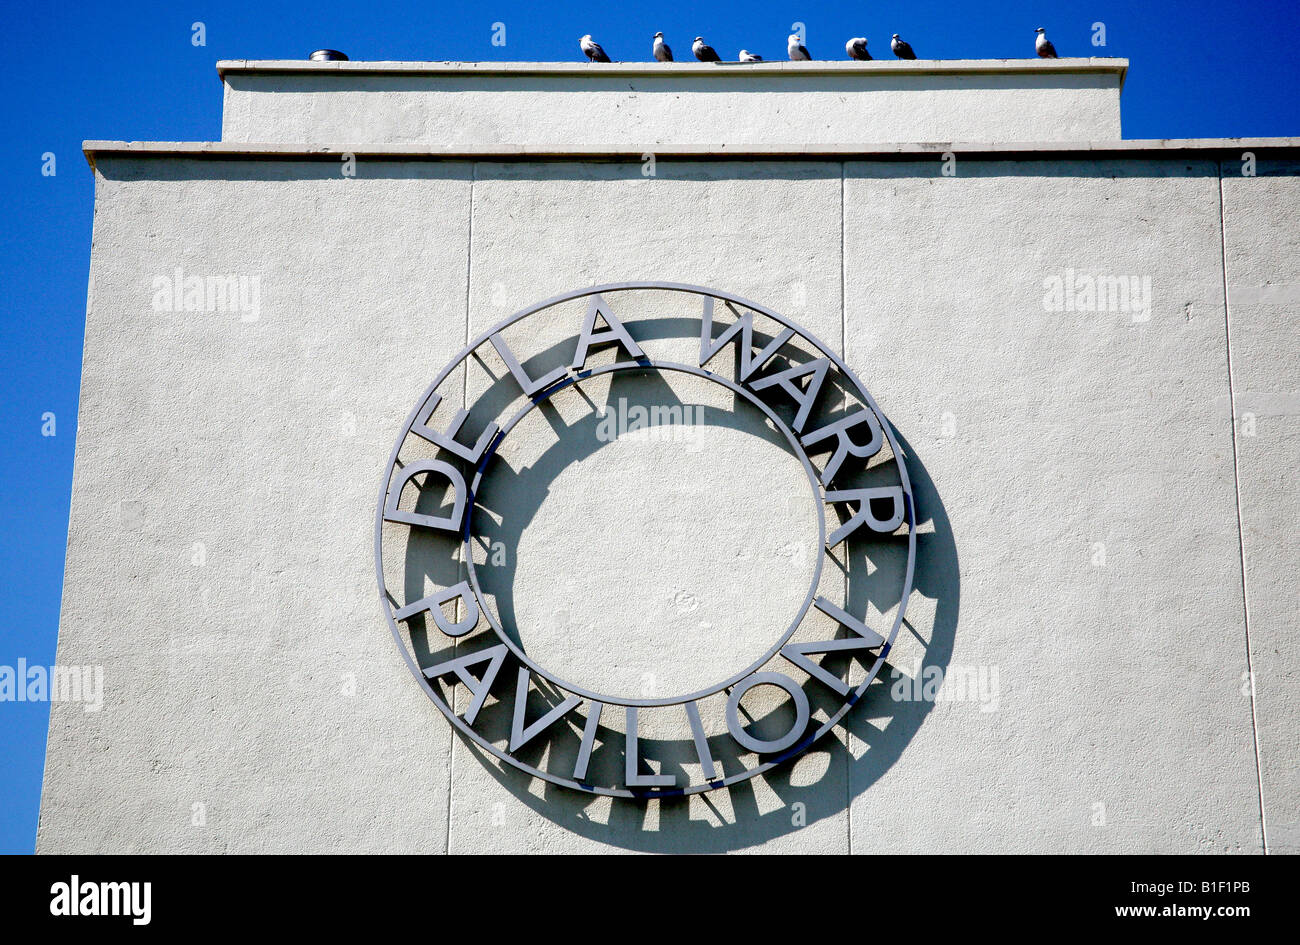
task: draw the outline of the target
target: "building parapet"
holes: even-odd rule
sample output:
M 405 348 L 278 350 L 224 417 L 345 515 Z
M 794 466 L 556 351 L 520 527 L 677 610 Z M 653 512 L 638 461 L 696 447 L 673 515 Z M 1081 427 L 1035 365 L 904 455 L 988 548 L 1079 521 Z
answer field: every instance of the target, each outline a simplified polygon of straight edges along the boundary
M 948 141 L 1099 140 L 1120 138 L 1120 94 L 1128 66 L 1127 59 L 1035 59 L 722 63 L 624 63 L 268 61 L 222 61 L 217 67 L 224 84 L 223 140 L 240 142 L 291 141 L 324 144 L 346 141 L 472 148 L 500 145 L 562 150 L 576 145 L 652 152 L 669 142 L 685 145 L 774 146 L 796 141 L 833 141 L 861 146 L 871 142 Z

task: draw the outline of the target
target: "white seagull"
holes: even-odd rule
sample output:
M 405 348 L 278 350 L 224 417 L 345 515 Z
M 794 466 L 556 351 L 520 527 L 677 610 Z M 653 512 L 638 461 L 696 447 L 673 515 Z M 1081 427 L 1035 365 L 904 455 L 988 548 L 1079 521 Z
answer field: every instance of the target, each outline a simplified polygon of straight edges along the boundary
M 590 34 L 586 34 L 580 38 L 580 47 L 589 60 L 593 62 L 600 62 L 609 63 L 610 59 L 600 45 L 593 41 Z
M 763 61 L 762 57 L 756 54 L 751 53 L 744 49 L 740 49 L 738 56 L 738 61 L 743 62 L 759 62 Z
M 702 37 L 698 36 L 694 39 L 692 50 L 695 56 L 699 61 L 706 62 L 719 62 L 720 58 L 715 50 L 710 46 L 705 43 Z
M 905 41 L 901 40 L 900 35 L 896 33 L 892 35 L 891 44 L 891 49 L 898 59 L 913 60 L 917 58 L 911 46 Z
M 653 48 L 653 54 L 655 59 L 660 62 L 670 62 L 674 61 L 671 49 L 664 40 L 662 31 L 654 33 Z
M 867 39 L 863 37 L 858 37 L 847 40 L 846 47 L 846 53 L 850 59 L 861 61 L 871 61 L 872 57 L 867 49 Z
M 812 59 L 807 49 L 801 42 L 798 34 L 790 34 L 788 38 L 788 56 L 791 61 L 805 61 Z
M 1052 43 L 1046 38 L 1045 29 L 1040 27 L 1036 31 L 1035 48 L 1038 56 L 1042 58 L 1058 58 L 1057 53 Z

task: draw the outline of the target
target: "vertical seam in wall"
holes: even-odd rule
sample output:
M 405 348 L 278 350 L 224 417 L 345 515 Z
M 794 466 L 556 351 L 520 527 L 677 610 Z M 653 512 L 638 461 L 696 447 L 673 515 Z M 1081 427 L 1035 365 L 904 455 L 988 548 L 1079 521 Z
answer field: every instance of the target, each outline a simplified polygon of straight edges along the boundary
M 1222 283 L 1225 312 L 1225 334 L 1234 480 L 1241 575 L 1247 670 L 1249 685 L 1251 718 L 1257 780 L 1261 838 L 1264 854 L 1268 853 L 1265 807 L 1263 797 L 1262 771 L 1256 698 L 1249 625 L 1249 609 L 1247 593 L 1247 575 L 1244 548 L 1244 525 L 1239 464 L 1234 381 L 1232 363 L 1230 311 L 1226 257 L 1226 229 L 1223 190 L 1223 163 L 1220 159 L 1217 163 L 1217 180 L 1219 196 Z
M 841 300 L 841 359 L 848 364 L 846 314 L 847 307 L 845 291 L 846 284 L 845 271 L 845 184 L 847 161 L 841 161 L 840 200 L 840 278 Z M 846 819 L 847 849 L 850 856 L 853 852 L 852 833 L 852 765 L 853 757 L 851 747 L 852 736 L 846 726 L 844 731 L 845 735 Z M 847 602 L 848 586 L 848 575 L 846 570 L 845 579 L 845 599 Z
M 845 183 L 847 162 L 841 161 L 840 200 L 840 278 L 841 300 L 841 357 L 847 364 L 848 358 L 847 348 L 846 307 L 845 287 L 846 283 L 845 268 L 846 264 L 845 255 Z
M 467 228 L 466 258 L 464 346 L 468 348 L 471 328 L 471 302 L 470 295 L 472 280 L 472 239 L 474 196 L 474 188 L 477 172 L 477 162 L 471 162 L 471 174 L 469 192 Z M 446 830 L 444 852 L 450 855 L 450 841 L 452 818 L 452 801 L 454 778 L 454 753 L 457 736 L 453 731 L 449 749 L 448 762 Z M 466 358 L 462 380 L 462 409 L 466 408 L 468 397 L 468 384 L 469 362 Z M 462 559 L 458 568 L 458 578 L 465 579 L 465 563 Z M 458 641 L 453 640 L 453 654 L 458 655 Z M 458 601 L 458 618 L 460 617 Z

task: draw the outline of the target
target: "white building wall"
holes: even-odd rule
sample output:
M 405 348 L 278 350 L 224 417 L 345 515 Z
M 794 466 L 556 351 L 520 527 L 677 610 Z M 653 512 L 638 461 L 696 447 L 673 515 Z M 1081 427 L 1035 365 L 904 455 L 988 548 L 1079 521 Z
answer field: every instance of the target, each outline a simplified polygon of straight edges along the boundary
M 1293 559 L 1300 514 L 1288 476 L 1295 447 L 1293 302 L 1275 302 L 1262 285 L 1294 285 L 1296 167 L 1263 160 L 1256 179 L 1215 158 L 1164 154 L 1092 162 L 1077 154 L 957 162 L 957 177 L 942 177 L 939 161 L 659 162 L 653 180 L 635 163 L 361 162 L 352 180 L 332 161 L 202 159 L 98 155 L 95 232 L 59 663 L 105 665 L 104 710 L 53 704 L 38 848 L 42 851 L 661 850 L 1259 851 L 1263 840 L 1255 742 L 1258 735 L 1270 838 L 1294 844 L 1298 792 L 1292 761 L 1299 724 L 1283 693 L 1295 676 Z M 998 704 L 882 702 L 849 714 L 847 735 L 751 787 L 647 806 L 605 803 L 498 772 L 470 751 L 409 678 L 377 608 L 371 543 L 376 486 L 399 422 L 430 378 L 470 336 L 521 305 L 590 283 L 652 277 L 728 289 L 790 315 L 844 351 L 906 443 L 922 522 L 916 593 L 892 663 L 911 675 L 914 662 L 998 671 Z M 1043 279 L 1067 269 L 1151 278 L 1151 313 L 1045 311 Z M 155 280 L 183 273 L 259 276 L 259 314 L 154 311 Z M 1234 461 L 1224 294 L 1226 258 L 1235 393 L 1278 396 Z M 1257 699 L 1243 688 L 1249 627 Z M 1245 606 L 1238 512 L 1246 535 Z
M 226 62 L 220 65 L 225 86 L 223 141 L 346 145 L 375 142 L 461 148 L 527 147 L 563 151 L 584 147 L 651 151 L 664 144 L 714 146 L 721 150 L 749 145 L 869 144 L 922 141 L 1106 141 L 1120 138 L 1120 94 L 1127 60 L 1062 59 L 917 62 L 900 61 L 733 64 L 386 63 Z
M 1300 163 L 1293 159 L 1258 162 L 1256 177 L 1243 176 L 1241 160 L 1224 160 L 1222 184 L 1226 269 L 1236 425 L 1236 440 L 1247 603 L 1264 810 L 1270 852 L 1300 853 L 1300 729 L 1294 698 L 1300 681 L 1300 649 L 1296 632 L 1300 609 L 1300 587 L 1296 580 L 1296 536 L 1300 526 L 1300 495 L 1295 471 L 1300 454 L 1300 370 L 1294 350 L 1300 334 L 1300 195 Z
M 881 772 L 881 789 L 910 800 L 881 832 L 873 824 L 873 791 L 854 792 L 856 849 L 1014 852 L 1022 848 L 1156 852 L 1248 852 L 1260 847 L 1259 811 L 1249 695 L 1240 691 L 1245 653 L 1231 430 L 1224 395 L 1227 385 L 1217 161 L 1197 160 L 959 162 L 956 179 L 904 165 L 849 164 L 845 259 L 850 363 L 873 366 L 876 384 L 904 401 L 892 419 L 915 449 L 943 506 L 927 543 L 954 546 L 950 612 L 934 631 L 950 634 L 952 665 L 997 664 L 1003 705 L 986 716 L 940 705 L 903 754 L 925 757 Z M 1045 310 L 1045 279 L 1068 271 L 1150 279 L 1151 312 Z

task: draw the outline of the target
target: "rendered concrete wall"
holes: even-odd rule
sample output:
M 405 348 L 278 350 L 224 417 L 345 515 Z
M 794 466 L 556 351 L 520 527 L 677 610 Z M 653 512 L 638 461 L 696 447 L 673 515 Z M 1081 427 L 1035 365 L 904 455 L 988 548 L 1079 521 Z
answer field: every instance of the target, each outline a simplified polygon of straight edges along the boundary
M 288 141 L 307 144 L 424 143 L 454 148 L 523 145 L 564 150 L 577 145 L 643 151 L 662 144 L 735 146 L 782 143 L 877 143 L 901 141 L 1079 141 L 1119 139 L 1123 60 L 1062 60 L 1056 63 L 1010 60 L 944 63 L 814 63 L 707 66 L 696 64 L 578 67 L 547 64 L 253 63 L 224 63 L 223 140 L 235 142 Z
M 1215 161 L 961 163 L 953 180 L 912 168 L 849 164 L 845 196 L 849 361 L 872 366 L 876 386 L 901 400 L 891 419 L 918 452 L 943 506 L 930 543 L 953 542 L 960 587 L 930 642 L 956 666 L 997 664 L 1003 705 L 987 715 L 940 704 L 904 754 L 882 777 L 879 789 L 908 800 L 883 832 L 872 828 L 875 791 L 853 792 L 856 849 L 1013 852 L 1025 848 L 1128 852 L 1250 852 L 1261 846 L 1250 696 L 1240 688 L 1246 658 L 1230 428 L 1222 399 L 1227 383 L 1217 172 Z M 1070 270 L 1150 278 L 1151 312 L 1045 310 L 1045 279 Z M 899 648 L 893 657 L 906 666 L 913 657 Z
M 39 850 L 402 850 L 1201 851 L 1258 852 L 1263 844 L 1254 716 L 1264 757 L 1264 814 L 1272 826 L 1294 824 L 1296 718 L 1283 697 L 1298 660 L 1285 641 L 1296 598 L 1285 577 L 1300 516 L 1287 480 L 1294 413 L 1264 421 L 1234 470 L 1223 259 L 1230 289 L 1293 281 L 1295 169 L 1222 183 L 1216 159 L 959 161 L 956 178 L 941 177 L 939 162 L 660 163 L 651 180 L 634 164 L 363 163 L 349 180 L 330 162 L 100 158 L 81 414 L 58 661 L 105 665 L 105 709 L 53 705 Z M 941 702 L 877 699 L 849 714 L 846 734 L 746 788 L 650 805 L 610 802 L 538 785 L 471 752 L 409 678 L 378 611 L 371 554 L 374 495 L 391 440 L 416 395 L 466 338 L 529 302 L 591 283 L 653 277 L 728 289 L 786 313 L 844 351 L 904 441 L 922 520 L 915 596 L 891 663 L 905 678 L 928 666 L 997 673 L 994 699 Z M 1285 355 L 1295 340 L 1274 306 L 1231 306 L 1237 392 L 1295 390 Z M 153 311 L 154 280 L 176 270 L 260 275 L 260 314 Z M 1044 280 L 1064 272 L 1149 277 L 1152 305 L 1144 312 L 1047 310 Z M 711 484 L 721 504 L 746 502 L 754 485 L 729 474 Z M 1248 603 L 1258 699 L 1244 686 Z M 1237 520 L 1239 478 L 1248 558 L 1245 602 Z M 605 528 L 634 534 L 636 513 Z
M 97 714 L 53 706 L 39 849 L 190 852 L 439 849 L 445 844 L 449 729 L 427 726 L 428 705 L 382 635 L 356 631 L 374 625 L 375 595 L 369 540 L 377 467 L 389 447 L 386 426 L 430 364 L 446 361 L 463 342 L 465 260 L 470 198 L 470 165 L 376 166 L 360 190 L 322 166 L 107 162 L 100 166 L 79 419 L 84 425 L 77 451 L 58 659 L 105 666 L 106 704 Z M 260 278 L 260 317 L 247 323 L 239 312 L 155 312 L 153 280 L 179 269 L 193 277 L 233 273 Z M 398 221 L 390 217 L 402 206 L 422 208 Z M 411 755 L 389 750 L 398 743 L 417 746 Z M 390 362 L 409 383 L 393 383 Z
M 1300 459 L 1300 369 L 1294 352 L 1300 329 L 1300 167 L 1296 161 L 1261 160 L 1255 168 L 1256 176 L 1244 176 L 1242 161 L 1225 161 L 1222 181 L 1227 285 L 1231 339 L 1236 442 L 1253 678 L 1256 702 L 1266 832 L 1271 852 L 1300 853 L 1300 727 L 1295 697 L 1300 681 L 1300 646 L 1295 638 L 1300 607 L 1295 541 L 1300 528 L 1300 497 L 1295 470 Z

